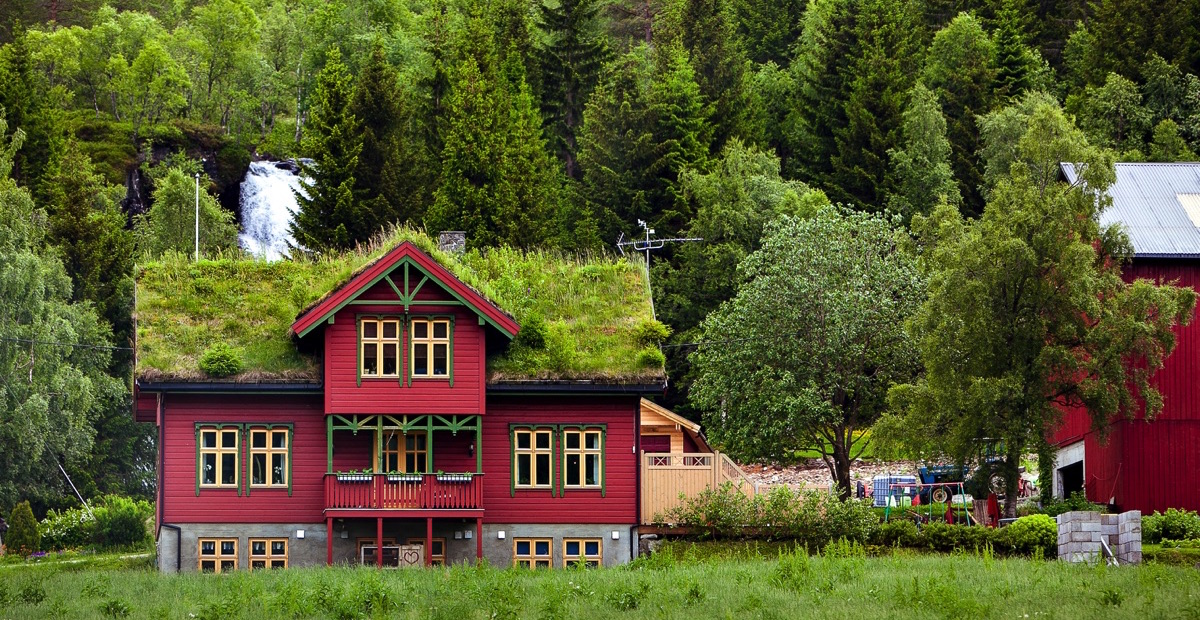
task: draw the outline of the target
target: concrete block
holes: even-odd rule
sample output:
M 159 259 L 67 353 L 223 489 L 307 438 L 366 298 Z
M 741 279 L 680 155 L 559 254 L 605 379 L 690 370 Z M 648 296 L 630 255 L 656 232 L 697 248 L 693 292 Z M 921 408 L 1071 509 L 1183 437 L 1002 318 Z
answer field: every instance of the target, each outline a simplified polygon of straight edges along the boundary
M 1098 521 L 1086 521 L 1081 524 L 1081 530 L 1085 532 L 1101 532 L 1102 524 Z
M 1107 525 L 1117 525 L 1119 522 L 1119 515 L 1111 514 L 1101 514 L 1101 520 L 1102 524 Z
M 1091 533 L 1087 532 L 1072 532 L 1070 535 L 1072 542 L 1091 542 Z

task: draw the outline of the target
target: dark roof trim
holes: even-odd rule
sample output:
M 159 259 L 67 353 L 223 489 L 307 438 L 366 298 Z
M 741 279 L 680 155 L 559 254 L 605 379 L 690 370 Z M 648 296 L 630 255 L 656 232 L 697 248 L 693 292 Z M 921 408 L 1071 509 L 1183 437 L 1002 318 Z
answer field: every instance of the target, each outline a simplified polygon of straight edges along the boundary
M 215 394 L 231 393 L 244 394 L 323 394 L 324 390 L 322 383 L 215 383 L 183 382 L 143 383 L 139 381 L 136 384 L 138 390 L 144 392 L 202 393 Z
M 564 383 L 540 382 L 526 382 L 524 383 L 496 383 L 487 385 L 487 393 L 499 395 L 538 394 L 556 393 L 563 394 L 649 394 L 662 393 L 666 387 L 666 383 L 642 384 L 617 384 L 568 382 Z
M 1141 253 L 1135 252 L 1134 259 L 1200 259 L 1200 253 Z

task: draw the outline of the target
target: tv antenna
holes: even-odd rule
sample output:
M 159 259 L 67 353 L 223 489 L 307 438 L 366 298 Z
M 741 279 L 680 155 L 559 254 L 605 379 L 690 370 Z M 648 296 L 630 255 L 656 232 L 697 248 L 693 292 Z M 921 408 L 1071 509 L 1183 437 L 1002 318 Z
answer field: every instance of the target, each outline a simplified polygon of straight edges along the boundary
M 663 248 L 666 243 L 687 242 L 694 242 L 703 241 L 703 238 L 664 238 L 654 239 L 655 229 L 649 227 L 647 221 L 637 220 L 638 225 L 644 229 L 645 234 L 644 239 L 633 239 L 625 241 L 623 232 L 619 235 L 616 245 L 621 254 L 625 255 L 625 247 L 629 246 L 635 251 L 645 253 L 645 259 L 647 286 L 650 296 L 652 315 L 656 319 L 652 291 L 650 280 L 650 261 L 651 251 Z

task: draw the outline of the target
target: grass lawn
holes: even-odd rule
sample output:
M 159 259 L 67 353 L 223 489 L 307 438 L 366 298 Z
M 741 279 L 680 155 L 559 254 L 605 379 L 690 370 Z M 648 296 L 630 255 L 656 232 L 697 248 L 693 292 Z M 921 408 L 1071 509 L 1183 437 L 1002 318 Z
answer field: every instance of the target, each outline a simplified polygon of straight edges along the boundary
M 469 567 L 428 570 L 388 571 L 342 568 L 230 574 L 162 576 L 148 569 L 100 568 L 79 569 L 69 565 L 44 565 L 0 573 L 0 620 L 32 618 L 445 618 L 589 618 L 636 617 L 665 618 L 1059 618 L 1200 618 L 1200 575 L 1196 570 L 1157 565 L 1115 569 L 1039 561 L 995 559 L 970 555 L 945 556 L 900 554 L 886 557 L 812 557 L 751 548 L 735 554 L 705 554 L 676 549 L 632 568 L 532 572 Z

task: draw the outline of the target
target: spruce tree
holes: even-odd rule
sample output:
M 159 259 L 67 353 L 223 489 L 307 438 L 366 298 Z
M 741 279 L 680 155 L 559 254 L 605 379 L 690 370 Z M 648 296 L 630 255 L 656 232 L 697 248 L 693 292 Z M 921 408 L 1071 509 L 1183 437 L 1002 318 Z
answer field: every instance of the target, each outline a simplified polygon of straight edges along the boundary
M 748 58 L 756 64 L 764 64 L 772 62 L 784 67 L 790 59 L 792 47 L 801 34 L 804 12 L 808 3 L 803 0 L 786 0 L 779 2 L 772 0 L 743 0 L 733 5 L 737 15 L 737 31 Z
M 656 177 L 656 185 L 649 197 L 652 210 L 651 221 L 663 233 L 672 233 L 682 230 L 692 216 L 690 207 L 684 199 L 679 182 L 679 174 L 686 169 L 706 170 L 712 139 L 711 127 L 702 92 L 694 77 L 694 73 L 686 51 L 680 43 L 659 47 L 656 72 L 649 86 L 649 110 L 653 123 L 654 160 L 648 171 Z
M 724 0 L 686 0 L 683 8 L 681 41 L 687 52 L 699 90 L 710 110 L 709 114 L 713 130 L 710 146 L 713 154 L 719 151 L 729 138 L 743 135 L 747 118 L 746 60 L 736 35 L 735 16 Z
M 603 39 L 596 34 L 597 17 L 600 7 L 596 0 L 562 0 L 555 4 L 543 3 L 539 6 L 542 31 L 548 40 L 539 50 L 539 64 L 542 82 L 542 109 L 553 149 L 563 163 L 568 176 L 578 179 L 581 175 L 577 165 L 578 143 L 577 136 L 583 121 L 583 112 L 588 97 L 596 85 L 609 52 Z
M 997 52 L 997 71 L 996 86 L 999 97 L 1011 100 L 1019 98 L 1034 85 L 1033 78 L 1038 68 L 1039 60 L 1027 45 L 1020 0 L 1006 0 L 997 15 L 997 24 L 993 36 Z
M 32 554 L 40 550 L 41 535 L 38 529 L 38 524 L 33 514 L 28 501 L 22 501 L 13 508 L 9 518 L 9 527 L 5 542 L 8 552 L 14 554 L 18 557 L 24 557 Z
M 963 13 L 954 18 L 948 25 L 936 34 L 929 49 L 922 79 L 940 102 L 946 122 L 946 134 L 951 146 L 951 163 L 963 201 L 962 206 L 965 214 L 974 216 L 982 213 L 984 201 L 979 189 L 983 182 L 982 169 L 978 154 L 979 141 L 976 117 L 990 112 L 995 103 L 994 81 L 996 76 L 995 47 L 979 20 L 969 14 Z
M 790 69 L 796 85 L 795 104 L 786 122 L 789 150 L 793 155 L 784 170 L 785 176 L 800 178 L 817 187 L 823 187 L 832 171 L 831 159 L 837 148 L 833 131 L 847 123 L 843 103 L 850 95 L 850 63 L 857 52 L 853 35 L 854 17 L 850 0 L 813 0 L 804 14 L 804 25 Z
M 397 169 L 399 145 L 398 124 L 400 117 L 400 98 L 395 71 L 386 60 L 381 43 L 377 40 L 359 77 L 348 112 L 358 121 L 361 132 L 362 147 L 353 175 L 355 196 L 359 202 L 360 221 L 355 223 L 357 228 L 370 234 L 398 218 L 399 210 L 395 203 L 401 196 L 398 181 L 405 172 Z
M 353 87 L 348 69 L 341 59 L 341 52 L 335 47 L 328 52 L 326 65 L 319 74 L 301 150 L 314 161 L 311 165 L 304 165 L 305 191 L 299 198 L 299 208 L 292 225 L 292 235 L 300 246 L 312 251 L 347 248 L 367 237 L 371 231 L 360 226 L 362 220 L 354 190 L 355 180 L 354 175 L 363 144 L 361 128 L 350 107 L 353 96 Z

